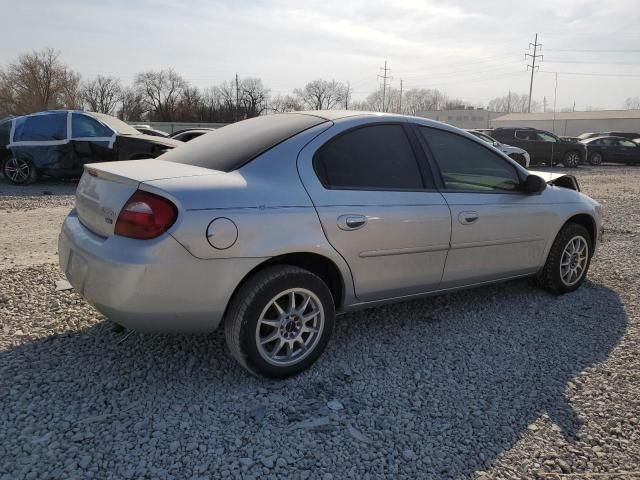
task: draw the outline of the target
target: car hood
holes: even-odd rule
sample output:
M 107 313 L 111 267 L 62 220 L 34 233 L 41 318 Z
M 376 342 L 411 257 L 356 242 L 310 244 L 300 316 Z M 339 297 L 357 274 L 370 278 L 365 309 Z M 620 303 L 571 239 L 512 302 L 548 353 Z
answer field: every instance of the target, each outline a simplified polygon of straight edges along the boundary
M 562 173 L 558 173 L 543 171 L 531 171 L 530 169 L 529 174 L 530 174 L 538 176 L 542 178 L 548 183 L 549 183 L 562 177 L 573 177 L 573 175 L 566 174 Z

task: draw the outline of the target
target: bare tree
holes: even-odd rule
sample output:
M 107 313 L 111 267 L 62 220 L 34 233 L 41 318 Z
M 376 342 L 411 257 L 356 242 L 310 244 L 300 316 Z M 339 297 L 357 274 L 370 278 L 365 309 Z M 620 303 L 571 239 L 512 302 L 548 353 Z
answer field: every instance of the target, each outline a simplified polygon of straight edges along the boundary
M 624 101 L 623 108 L 626 109 L 640 109 L 640 97 L 629 97 Z
M 19 115 L 44 110 L 69 107 L 74 108 L 80 105 L 80 97 L 78 91 L 80 80 L 80 75 L 75 73 L 60 61 L 58 51 L 48 48 L 43 50 L 21 55 L 14 62 L 10 63 L 4 71 L 0 71 L 0 103 L 5 114 L 14 114 Z
M 501 97 L 496 97 L 488 102 L 488 110 L 497 112 L 512 113 L 518 113 L 527 112 L 529 98 L 528 94 L 519 94 L 514 92 L 510 92 L 506 95 Z M 532 101 L 531 106 L 531 111 L 533 112 L 540 111 L 540 103 L 536 101 Z
M 151 119 L 159 121 L 173 121 L 179 100 L 187 86 L 187 82 L 172 69 L 167 69 L 159 71 L 148 71 L 137 75 L 134 84 L 139 93 L 141 93 L 150 113 Z
M 120 103 L 120 109 L 118 113 L 118 117 L 126 121 L 137 121 L 142 120 L 146 112 L 146 106 L 142 94 L 135 89 L 130 87 L 127 87 L 122 89 L 119 99 Z
M 346 85 L 340 82 L 333 80 L 329 81 L 318 79 L 310 82 L 301 89 L 295 89 L 294 93 L 306 107 L 312 110 L 332 109 L 338 107 L 342 107 L 348 89 Z
M 175 118 L 176 120 L 190 122 L 200 122 L 205 114 L 206 109 L 202 95 L 197 87 L 191 87 L 187 86 L 184 89 L 178 103 Z
M 279 95 L 271 99 L 269 106 L 269 111 L 275 113 L 283 113 L 287 112 L 300 111 L 304 109 L 304 107 L 297 96 L 287 95 L 283 96 Z
M 122 95 L 122 87 L 119 79 L 115 77 L 98 76 L 95 79 L 85 82 L 82 88 L 82 99 L 90 111 L 108 114 L 110 115 L 114 113 Z
M 443 108 L 444 104 L 447 100 L 447 96 L 438 90 L 413 88 L 406 91 L 403 96 L 403 112 L 410 115 L 416 115 L 421 112 L 428 111 L 434 111 Z
M 264 87 L 261 78 L 244 78 L 239 84 L 239 93 L 244 116 L 244 118 L 249 118 L 261 115 L 264 111 L 266 107 L 266 103 L 269 98 L 270 90 Z

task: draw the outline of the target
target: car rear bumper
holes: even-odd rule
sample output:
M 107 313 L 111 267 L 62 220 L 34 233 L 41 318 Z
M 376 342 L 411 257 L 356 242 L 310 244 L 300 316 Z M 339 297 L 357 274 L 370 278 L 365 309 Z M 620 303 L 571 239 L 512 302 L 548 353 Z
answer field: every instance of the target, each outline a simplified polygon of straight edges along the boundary
M 235 288 L 248 272 L 260 263 L 263 259 L 222 259 L 204 260 L 194 257 L 170 235 L 164 234 L 153 240 L 137 240 L 116 236 L 105 238 L 95 235 L 81 224 L 74 209 L 66 219 L 59 237 L 59 260 L 61 268 L 74 289 L 107 317 L 125 327 L 140 331 L 163 332 L 209 332 L 215 330 L 221 321 L 228 302 Z

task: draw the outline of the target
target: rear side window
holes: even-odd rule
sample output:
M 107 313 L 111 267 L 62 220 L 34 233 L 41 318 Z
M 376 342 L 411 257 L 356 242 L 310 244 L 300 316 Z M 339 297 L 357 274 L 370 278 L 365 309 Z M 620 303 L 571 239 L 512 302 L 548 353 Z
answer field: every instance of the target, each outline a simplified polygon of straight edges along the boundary
M 518 191 L 520 187 L 520 181 L 515 167 L 495 152 L 479 143 L 454 133 L 432 128 L 420 127 L 420 131 L 434 156 L 442 175 L 446 189 L 480 192 Z
M 203 135 L 188 142 L 183 145 L 164 154 L 161 160 L 187 164 L 227 172 L 238 169 L 256 157 L 282 142 L 310 128 L 326 122 L 324 118 L 309 114 L 299 114 L 291 113 L 261 116 L 228 125 L 216 130 L 216 135 Z
M 337 136 L 320 148 L 314 158 L 314 168 L 322 184 L 328 188 L 383 190 L 416 190 L 424 188 L 423 182 L 416 158 L 402 125 L 375 125 L 354 129 Z
M 94 119 L 86 115 L 73 113 L 72 116 L 72 138 L 82 138 L 105 137 L 111 137 L 113 133 L 112 131 Z
M 14 142 L 23 141 L 50 141 L 65 140 L 67 137 L 67 112 L 57 112 L 53 113 L 49 113 L 39 114 L 15 119 Z

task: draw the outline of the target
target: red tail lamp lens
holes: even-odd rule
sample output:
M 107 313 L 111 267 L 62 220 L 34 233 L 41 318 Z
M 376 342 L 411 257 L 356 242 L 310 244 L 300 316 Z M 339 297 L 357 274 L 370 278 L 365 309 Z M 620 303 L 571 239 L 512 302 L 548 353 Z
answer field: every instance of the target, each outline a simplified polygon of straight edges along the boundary
M 122 236 L 137 239 L 151 239 L 157 237 L 169 229 L 173 224 L 177 217 L 177 208 L 173 203 L 164 197 L 140 190 L 137 190 L 130 198 L 124 206 L 119 215 L 115 225 L 114 234 Z

